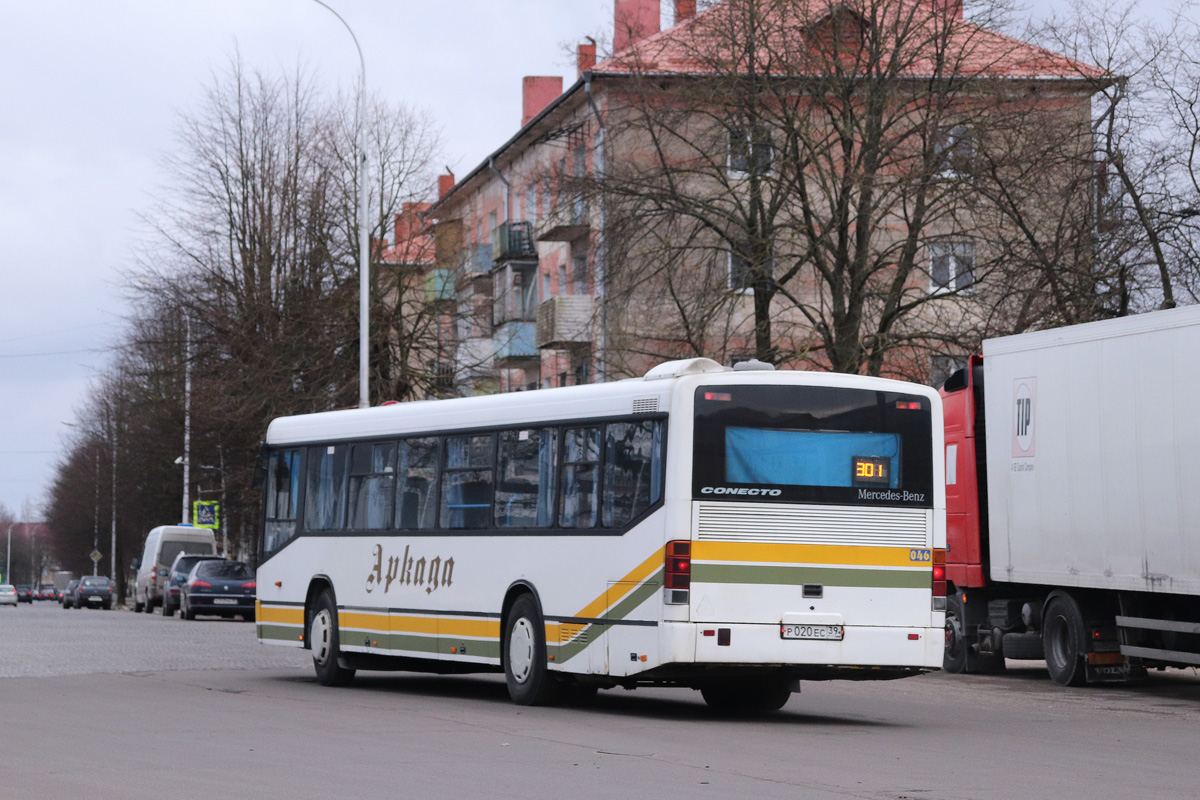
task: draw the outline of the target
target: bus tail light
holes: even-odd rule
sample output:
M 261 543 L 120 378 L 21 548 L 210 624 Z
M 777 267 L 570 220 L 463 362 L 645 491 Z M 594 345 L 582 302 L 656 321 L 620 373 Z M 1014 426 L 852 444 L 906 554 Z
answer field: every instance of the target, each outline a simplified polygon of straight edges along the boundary
M 932 595 L 936 597 L 945 597 L 947 593 L 946 566 L 946 551 L 943 549 L 934 549 L 932 553 Z
M 665 591 L 665 603 L 670 604 L 687 604 L 689 600 L 691 566 L 690 541 L 672 541 L 667 543 L 665 550 L 664 581 Z

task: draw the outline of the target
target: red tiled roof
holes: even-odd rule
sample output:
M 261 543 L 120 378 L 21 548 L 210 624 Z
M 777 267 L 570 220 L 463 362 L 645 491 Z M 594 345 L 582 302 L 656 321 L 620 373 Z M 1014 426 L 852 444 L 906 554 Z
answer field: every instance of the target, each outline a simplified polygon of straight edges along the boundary
M 804 11 L 803 18 L 765 20 L 759 28 L 778 40 L 765 49 L 784 54 L 778 74 L 805 74 L 805 59 L 795 42 L 820 30 L 821 23 L 839 12 L 863 16 L 873 14 L 892 22 L 903 19 L 932 32 L 949 23 L 953 26 L 946 43 L 938 47 L 957 68 L 942 68 L 942 74 L 1003 78 L 1101 78 L 1105 73 L 1098 68 L 954 17 L 957 10 L 938 10 L 939 0 L 798 0 L 788 7 Z M 623 73 L 710 74 L 723 72 L 720 48 L 735 20 L 730 17 L 730 2 L 723 0 L 679 24 L 651 36 L 595 66 L 595 73 Z M 909 76 L 926 76 L 936 72 L 933 59 L 918 53 L 899 72 Z M 811 71 L 822 71 L 820 54 L 806 63 Z M 923 37 L 912 35 L 911 40 L 921 41 Z

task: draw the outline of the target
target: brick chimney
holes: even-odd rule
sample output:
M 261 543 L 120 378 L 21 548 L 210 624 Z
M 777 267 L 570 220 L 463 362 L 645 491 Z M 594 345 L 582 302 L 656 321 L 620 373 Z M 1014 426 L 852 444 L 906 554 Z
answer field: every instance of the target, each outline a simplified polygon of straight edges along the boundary
M 562 93 L 562 76 L 525 76 L 522 82 L 522 127 L 527 124 Z
M 582 73 L 593 68 L 597 61 L 597 49 L 596 42 L 590 39 L 586 42 L 580 43 L 577 48 L 577 61 L 578 75 L 582 75 Z
M 674 5 L 674 25 L 696 16 L 697 4 L 696 0 L 675 0 Z
M 660 0 L 615 0 L 614 17 L 614 32 L 613 47 L 614 53 L 622 52 L 634 44 L 660 31 Z
M 456 183 L 455 176 L 451 173 L 438 175 L 438 193 L 439 199 L 447 194 L 452 190 Z

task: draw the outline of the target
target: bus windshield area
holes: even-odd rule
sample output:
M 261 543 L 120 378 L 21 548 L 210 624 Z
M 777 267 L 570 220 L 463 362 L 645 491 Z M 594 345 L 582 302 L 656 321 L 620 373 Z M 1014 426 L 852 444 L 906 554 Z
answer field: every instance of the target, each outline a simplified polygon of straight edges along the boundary
M 930 400 L 919 395 L 825 386 L 735 385 L 699 387 L 695 395 L 693 491 L 694 499 L 844 504 L 932 506 L 933 456 Z

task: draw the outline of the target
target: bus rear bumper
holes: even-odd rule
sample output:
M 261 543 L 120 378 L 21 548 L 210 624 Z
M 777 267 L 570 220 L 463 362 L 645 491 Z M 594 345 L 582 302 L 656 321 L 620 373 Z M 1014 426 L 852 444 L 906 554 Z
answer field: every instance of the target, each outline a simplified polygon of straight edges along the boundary
M 682 623 L 664 622 L 661 628 L 663 638 L 662 663 L 691 661 L 696 664 L 728 665 L 836 665 L 853 669 L 879 667 L 915 668 L 923 671 L 941 668 L 943 659 L 944 629 L 920 627 L 845 626 L 843 640 L 783 639 L 780 624 L 758 624 Z

